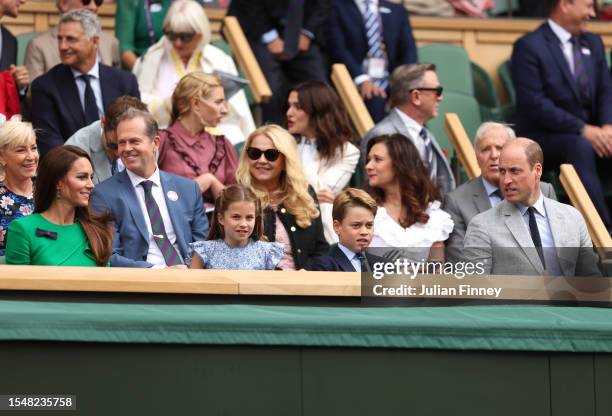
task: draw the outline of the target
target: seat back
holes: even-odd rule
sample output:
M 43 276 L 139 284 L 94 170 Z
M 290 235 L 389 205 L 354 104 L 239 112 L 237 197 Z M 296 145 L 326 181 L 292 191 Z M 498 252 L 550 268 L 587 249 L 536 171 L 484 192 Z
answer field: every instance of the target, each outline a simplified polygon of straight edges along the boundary
M 440 104 L 438 111 L 438 117 L 429 121 L 427 124 L 428 129 L 433 133 L 441 147 L 445 152 L 449 161 L 452 157 L 454 148 L 445 130 L 445 114 L 450 113 L 455 113 L 460 119 L 467 134 L 468 139 L 474 137 L 477 130 L 481 123 L 481 117 L 478 103 L 473 96 L 449 92 L 444 94 L 443 100 Z
M 16 66 L 20 66 L 24 65 L 25 53 L 28 42 L 40 33 L 38 32 L 27 32 L 16 36 L 17 42 L 17 49 L 18 47 L 17 56 L 17 61 Z
M 342 101 L 361 140 L 369 130 L 374 127 L 374 123 L 357 89 L 353 80 L 344 64 L 333 64 L 332 69 L 331 78 L 335 88 Z
M 500 107 L 500 103 L 495 86 L 492 79 L 484 69 L 475 62 L 471 62 L 471 69 L 474 86 L 474 95 L 479 104 L 482 120 L 493 121 L 502 121 L 503 115 Z
M 418 50 L 419 62 L 426 62 L 436 64 L 436 72 L 441 84 L 446 91 L 474 96 L 474 89 L 470 61 L 466 51 L 462 48 L 451 44 L 428 44 L 420 47 Z
M 445 113 L 445 130 L 464 169 L 469 179 L 473 179 L 481 175 L 481 171 L 476 159 L 475 150 L 472 141 L 466 132 L 460 119 L 456 113 Z

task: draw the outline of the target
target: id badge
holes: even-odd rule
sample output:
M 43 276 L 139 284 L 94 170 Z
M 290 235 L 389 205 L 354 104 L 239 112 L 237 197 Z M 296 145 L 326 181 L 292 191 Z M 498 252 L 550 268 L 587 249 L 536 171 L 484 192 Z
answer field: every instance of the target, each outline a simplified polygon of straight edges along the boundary
M 385 60 L 381 58 L 369 58 L 367 62 L 367 71 L 369 76 L 374 79 L 379 79 L 384 77 L 385 73 Z

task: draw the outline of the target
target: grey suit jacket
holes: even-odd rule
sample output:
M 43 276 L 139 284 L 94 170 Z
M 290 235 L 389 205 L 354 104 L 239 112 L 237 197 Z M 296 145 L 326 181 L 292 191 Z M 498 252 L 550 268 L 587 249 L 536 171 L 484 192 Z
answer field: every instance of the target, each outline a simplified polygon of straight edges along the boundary
M 406 126 L 397 111 L 393 110 L 386 117 L 373 127 L 366 135 L 362 141 L 361 148 L 361 153 L 364 160 L 367 156 L 367 144 L 369 140 L 377 136 L 386 135 L 397 133 L 404 135 L 415 145 L 420 154 L 424 154 L 425 150 L 423 141 L 419 138 L 411 137 Z M 448 162 L 435 138 L 430 132 L 437 162 L 437 182 L 443 195 L 451 191 L 455 188 L 455 182 L 453 173 Z M 363 162 L 361 167 L 364 168 Z
M 29 41 L 26 49 L 24 61 L 25 65 L 29 72 L 31 82 L 61 62 L 58 48 L 57 35 L 58 30 L 57 26 L 49 30 L 38 35 Z M 115 67 L 119 67 L 120 63 L 119 46 L 118 41 L 115 37 L 104 32 L 100 34 L 100 40 L 98 48 L 101 62 L 106 65 Z
M 482 177 L 478 177 L 467 182 L 461 185 L 445 196 L 443 209 L 450 214 L 454 222 L 454 226 L 453 231 L 446 242 L 446 247 L 457 247 L 462 248 L 467 227 L 471 219 L 479 213 L 489 210 L 491 206 Z M 541 190 L 544 197 L 557 200 L 555 191 L 552 185 L 546 182 L 541 182 Z M 447 248 L 446 259 L 449 261 L 457 261 L 454 257 L 454 250 Z
M 504 275 L 541 275 L 545 273 L 542 263 L 535 248 L 528 228 L 517 206 L 507 201 L 503 201 L 497 206 L 475 216 L 469 223 L 465 237 L 464 260 L 472 262 L 483 262 L 485 274 Z M 580 213 L 570 205 L 563 204 L 548 198 L 544 198 L 544 205 L 555 245 L 560 268 L 564 276 L 601 276 L 597 265 L 597 260 L 585 222 Z
M 87 152 L 92 160 L 93 166 L 94 184 L 97 184 L 111 177 L 111 165 L 102 143 L 102 129 L 100 119 L 91 124 L 82 128 L 72 135 L 65 143 L 65 145 L 75 145 Z

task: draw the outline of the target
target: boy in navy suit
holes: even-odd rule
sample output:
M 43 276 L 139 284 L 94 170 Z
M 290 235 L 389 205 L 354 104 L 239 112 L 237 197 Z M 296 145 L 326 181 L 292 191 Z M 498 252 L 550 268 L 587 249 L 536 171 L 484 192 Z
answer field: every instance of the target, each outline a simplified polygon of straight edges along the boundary
M 374 219 L 377 209 L 377 205 L 374 199 L 365 191 L 353 188 L 348 188 L 338 193 L 334 200 L 332 214 L 334 230 L 338 236 L 340 242 L 331 248 L 328 254 L 314 259 L 310 270 L 352 272 L 371 271 L 373 262 L 387 261 L 377 256 L 364 253 L 371 241 L 373 234 Z

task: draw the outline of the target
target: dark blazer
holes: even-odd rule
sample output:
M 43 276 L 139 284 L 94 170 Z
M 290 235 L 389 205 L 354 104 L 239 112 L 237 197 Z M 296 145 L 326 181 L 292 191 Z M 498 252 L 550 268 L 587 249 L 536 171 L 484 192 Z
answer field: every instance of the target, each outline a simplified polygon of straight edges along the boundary
M 276 29 L 282 38 L 284 30 L 284 22 L 290 0 L 232 0 L 227 13 L 228 16 L 234 16 L 238 19 L 246 37 L 253 41 L 259 41 L 262 35 L 271 30 Z M 322 33 L 322 26 L 328 15 L 330 7 L 330 0 L 304 0 L 303 24 L 302 28 L 307 30 L 315 35 L 315 40 L 320 40 L 323 38 Z
M 585 123 L 600 125 L 612 123 L 612 82 L 606 62 L 604 45 L 598 35 L 588 32 L 582 34 L 579 39 L 588 76 L 590 81 L 592 98 L 589 107 L 590 117 L 585 118 L 576 85 L 561 49 L 558 38 L 547 23 L 543 23 L 536 31 L 526 34 L 515 43 L 511 60 L 511 73 L 516 92 L 517 103 L 516 108 L 516 129 L 518 135 L 536 138 L 562 133 L 579 134 Z
M 1 25 L 2 47 L 0 58 L 0 71 L 7 70 L 11 64 L 16 64 L 17 56 L 17 42 L 15 36 L 6 29 L 4 25 Z
M 312 261 L 310 270 L 317 271 L 329 271 L 352 272 L 356 271 L 350 261 L 342 250 L 335 244 L 329 251 L 327 255 L 317 257 Z M 389 261 L 382 257 L 365 252 L 366 259 L 371 269 L 374 263 L 388 263 Z
M 277 208 L 277 213 L 290 239 L 291 247 L 296 269 L 309 269 L 311 260 L 315 257 L 325 254 L 329 248 L 324 236 L 322 222 L 320 216 L 313 220 L 309 228 L 302 228 L 297 224 L 294 216 L 281 204 Z M 276 225 L 275 213 L 271 208 L 267 208 L 264 217 L 264 233 L 270 242 L 275 241 Z M 318 201 L 313 188 L 309 186 L 309 192 L 318 207 Z
M 113 254 L 111 258 L 111 267 L 153 267 L 150 263 L 146 262 L 149 246 L 149 237 L 144 216 L 149 214 L 143 213 L 134 188 L 126 171 L 124 170 L 96 186 L 91 197 L 92 208 L 97 212 L 111 212 L 114 216 L 115 234 L 113 244 Z M 160 178 L 168 210 L 176 236 L 176 241 L 181 255 L 185 260 L 189 253 L 188 244 L 200 240 L 204 240 L 208 230 L 208 222 L 204 211 L 202 197 L 197 183 L 186 178 L 161 171 Z M 173 191 L 178 195 L 178 199 L 172 200 L 168 199 L 168 191 Z
M 327 50 L 333 62 L 345 64 L 353 78 L 364 73 L 362 63 L 367 54 L 368 46 L 363 17 L 354 0 L 333 0 L 333 7 L 325 26 L 325 30 Z M 417 62 L 417 50 L 407 11 L 403 6 L 383 0 L 379 4 L 379 10 L 382 22 L 383 38 L 387 54 L 390 73 L 399 65 Z
M 78 130 L 87 125 L 84 112 L 79 97 L 76 82 L 69 66 L 59 64 L 33 81 L 32 86 L 32 118 L 33 126 L 38 129 L 37 138 L 39 150 L 42 154 L 54 147 L 63 145 L 66 140 Z M 104 65 L 100 63 L 99 72 L 103 105 L 105 109 L 113 100 L 123 95 L 128 95 L 140 98 L 137 81 L 133 74 Z

